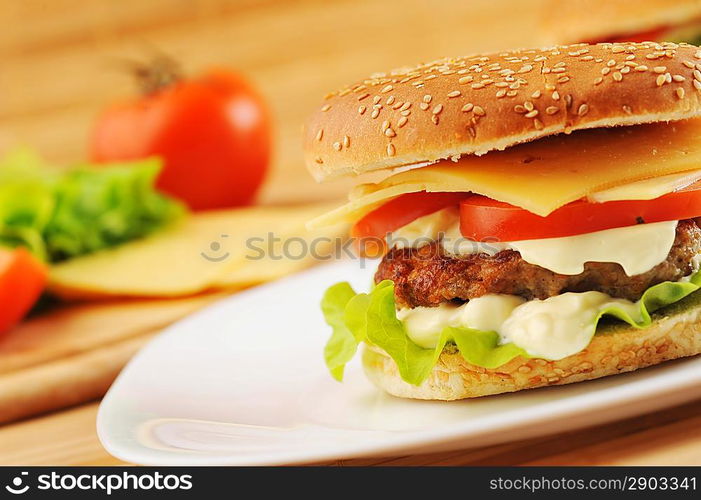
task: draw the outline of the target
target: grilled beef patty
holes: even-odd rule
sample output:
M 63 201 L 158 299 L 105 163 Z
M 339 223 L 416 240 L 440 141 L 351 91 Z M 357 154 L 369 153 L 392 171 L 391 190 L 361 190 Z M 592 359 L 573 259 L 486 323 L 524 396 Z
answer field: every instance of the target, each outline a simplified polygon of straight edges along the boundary
M 664 281 L 677 281 L 693 271 L 692 258 L 701 252 L 701 219 L 681 220 L 676 229 L 676 237 L 667 259 L 645 273 L 629 277 L 618 263 L 586 263 L 583 273 L 576 275 L 562 275 L 524 261 L 516 250 L 505 250 L 490 256 L 486 254 L 473 254 L 462 256 L 447 254 L 438 241 L 416 248 L 391 249 L 384 257 L 375 276 L 376 283 L 389 278 L 395 283 L 395 296 L 398 307 L 436 306 L 444 302 L 456 300 L 465 301 L 487 294 L 502 294 L 517 295 L 529 300 L 546 298 L 568 292 L 600 291 L 614 297 L 637 301 L 647 288 Z

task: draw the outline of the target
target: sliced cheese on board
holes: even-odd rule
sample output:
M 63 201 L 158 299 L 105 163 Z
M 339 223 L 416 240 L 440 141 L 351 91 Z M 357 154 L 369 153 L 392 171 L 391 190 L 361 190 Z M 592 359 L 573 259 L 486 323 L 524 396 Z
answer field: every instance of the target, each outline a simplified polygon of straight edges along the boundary
M 599 191 L 642 180 L 699 169 L 701 165 L 701 118 L 679 122 L 579 131 L 569 135 L 562 134 L 480 156 L 464 156 L 455 162 L 446 160 L 433 165 L 404 171 L 389 177 L 378 183 L 358 186 L 351 195 L 351 202 L 312 221 L 311 227 L 355 220 L 390 199 L 402 194 L 419 191 L 438 192 L 473 192 L 526 209 L 538 215 L 545 216 L 561 206 Z
M 282 207 L 253 207 L 196 213 L 174 225 L 147 237 L 112 248 L 66 261 L 50 268 L 49 292 L 65 299 L 89 299 L 113 297 L 169 297 L 195 294 L 207 290 L 226 288 L 240 288 L 281 277 L 330 258 L 335 245 L 343 240 L 346 228 L 338 225 L 315 231 L 305 230 L 304 225 L 313 215 L 330 208 L 328 202 L 320 204 Z

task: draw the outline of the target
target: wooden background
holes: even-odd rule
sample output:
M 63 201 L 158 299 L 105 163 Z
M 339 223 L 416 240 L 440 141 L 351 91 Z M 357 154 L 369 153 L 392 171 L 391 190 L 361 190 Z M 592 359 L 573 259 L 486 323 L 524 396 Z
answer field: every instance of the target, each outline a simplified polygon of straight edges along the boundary
M 349 180 L 318 187 L 310 180 L 301 162 L 300 129 L 306 114 L 327 91 L 372 72 L 443 56 L 533 44 L 537 36 L 542 0 L 299 0 L 188 0 L 0 0 L 0 153 L 17 144 L 32 145 L 52 161 L 63 164 L 84 160 L 91 122 L 106 103 L 134 92 L 131 80 L 121 66 L 124 59 L 144 58 L 157 49 L 178 58 L 191 75 L 211 65 L 226 65 L 244 72 L 262 90 L 275 116 L 275 158 L 271 174 L 260 198 L 263 203 L 301 202 L 345 196 Z M 579 464 L 701 464 L 701 401 L 678 408 L 571 434 L 475 450 L 436 455 L 346 461 L 342 464 Z M 0 464 L 118 464 L 99 446 L 94 429 L 96 402 L 0 427 Z
M 84 160 L 91 122 L 106 103 L 135 92 L 131 77 L 123 67 L 123 60 L 148 58 L 157 49 L 177 58 L 191 75 L 211 65 L 225 65 L 245 73 L 260 89 L 271 106 L 275 119 L 275 157 L 272 172 L 260 199 L 264 202 L 277 203 L 343 196 L 347 192 L 348 180 L 324 186 L 315 185 L 301 163 L 301 126 L 307 114 L 328 91 L 373 72 L 444 56 L 530 44 L 540 7 L 540 0 L 462 0 L 452 1 L 408 0 L 116 0 L 0 0 L 0 152 L 17 143 L 32 145 L 54 162 L 65 163 Z

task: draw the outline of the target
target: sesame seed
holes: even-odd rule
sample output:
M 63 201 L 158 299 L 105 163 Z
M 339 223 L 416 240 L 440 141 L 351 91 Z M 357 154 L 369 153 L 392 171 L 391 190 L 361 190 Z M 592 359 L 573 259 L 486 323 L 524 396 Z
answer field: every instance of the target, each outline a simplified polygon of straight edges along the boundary
M 694 86 L 697 90 L 701 90 L 701 82 L 700 82 L 697 80 L 693 80 L 693 84 Z
M 597 77 L 594 81 L 594 85 L 598 85 L 603 82 L 603 77 Z
M 659 75 L 656 79 L 656 84 L 658 87 L 663 85 L 665 83 L 666 79 L 664 75 Z
M 639 72 L 644 72 L 648 70 L 648 66 L 644 65 L 639 65 L 635 67 L 635 70 Z
M 622 74 L 626 74 L 630 72 L 631 68 L 628 66 L 626 66 L 622 68 L 621 67 L 620 72 Z
M 559 110 L 560 109 L 554 106 L 550 106 L 545 109 L 546 114 L 551 115 L 556 114 Z
M 523 66 L 518 70 L 518 73 L 525 73 L 530 72 L 533 68 L 533 66 L 529 64 L 527 64 Z
M 420 109 L 425 111 L 426 110 L 429 108 L 429 104 L 425 102 L 423 102 L 419 104 Z
M 685 77 L 681 75 L 673 75 L 672 77 L 673 81 L 677 82 L 681 82 L 685 81 Z
M 653 70 L 654 72 L 660 74 L 665 72 L 666 70 L 666 66 L 657 66 L 653 68 Z
M 553 100 L 559 100 L 560 98 L 560 96 L 558 92 L 556 91 L 554 91 L 551 96 Z
M 459 84 L 465 84 L 470 82 L 474 79 L 473 78 L 472 76 L 465 76 L 458 79 L 458 81 Z
M 388 127 L 388 128 L 384 130 L 384 135 L 388 137 L 394 137 L 397 135 L 391 127 Z
M 615 66 L 616 62 L 614 59 L 612 59 L 608 61 L 607 64 L 608 67 L 612 67 Z
M 408 121 L 408 118 L 405 116 L 401 116 L 403 117 L 400 117 L 397 123 L 398 128 L 400 128 L 404 126 Z
M 448 98 L 453 98 L 457 97 L 461 95 L 461 93 L 459 90 L 455 90 L 453 91 L 452 91 L 447 94 Z
M 485 87 L 486 86 L 482 83 L 472 83 L 471 86 L 472 89 L 480 89 Z
M 601 73 L 602 75 L 606 75 L 612 70 L 608 67 L 604 67 L 605 68 L 602 68 Z
M 411 107 L 411 103 L 409 102 L 405 102 L 399 109 L 401 110 L 399 111 L 404 111 L 409 109 Z
M 432 110 L 433 115 L 437 115 L 441 113 L 443 109 L 443 105 L 441 104 L 437 104 Z
M 330 108 L 331 110 L 331 105 L 329 104 L 325 104 L 321 109 L 322 112 L 327 112 Z
M 474 107 L 475 106 L 471 103 L 466 103 L 461 109 L 462 112 L 471 112 Z
M 623 76 L 620 72 L 616 71 L 617 72 L 614 72 L 612 76 L 614 80 L 614 81 L 621 82 L 623 78 Z
M 365 99 L 371 95 L 369 93 L 365 93 L 357 97 L 358 101 L 361 101 Z
M 630 106 L 626 105 L 623 105 L 622 108 L 624 112 L 628 114 L 632 114 L 632 110 Z
M 510 90 L 505 94 L 509 97 L 515 97 L 518 93 L 518 91 L 516 90 Z
M 683 88 L 680 87 L 675 90 L 676 94 L 679 99 L 683 99 L 685 94 L 685 92 Z
M 701 59 L 701 51 L 697 51 L 694 55 L 695 58 L 700 59 Z
M 537 109 L 536 111 L 535 109 L 530 111 L 524 115 L 527 118 L 532 118 L 536 117 L 539 113 Z
M 543 128 L 543 123 L 538 119 L 537 118 L 533 120 L 534 127 L 538 130 L 542 130 L 544 127 Z
M 686 60 L 685 60 L 681 63 L 688 68 L 693 69 L 694 69 L 695 66 L 693 62 Z
M 341 142 L 334 142 L 333 144 L 333 148 L 337 151 L 341 151 L 342 150 L 342 146 Z
M 531 97 L 535 99 L 540 98 L 541 96 L 541 92 L 540 90 L 536 90 L 536 91 L 532 93 Z
M 323 137 L 323 129 L 319 129 L 319 130 L 316 135 L 316 139 L 317 141 L 321 141 Z
M 505 89 L 501 89 L 497 91 L 495 95 L 496 95 L 497 98 L 501 98 L 505 96 L 507 91 Z
M 392 105 L 395 101 L 395 96 L 391 96 L 387 98 L 386 103 L 388 105 Z
M 623 47 L 619 46 L 615 46 L 610 50 L 614 53 L 620 53 L 625 51 L 625 49 Z
M 520 114 L 524 114 L 527 112 L 526 108 L 522 105 L 515 105 L 513 109 L 514 109 L 515 112 Z
M 381 129 L 383 132 L 390 127 L 390 123 L 388 120 L 384 120 L 382 124 Z
M 665 73 L 665 82 L 667 83 L 671 83 L 672 81 L 672 77 L 670 73 Z
M 431 116 L 431 120 L 435 126 L 439 124 L 439 116 L 434 114 L 432 115 Z
M 371 116 L 374 120 L 375 119 L 379 116 L 380 110 L 378 108 L 374 108 L 371 114 Z
M 358 109 L 358 113 L 361 115 L 365 113 L 366 109 L 366 106 L 362 106 L 361 104 Z
M 404 117 L 408 117 L 411 113 L 411 110 L 407 109 L 404 110 L 399 113 Z
M 567 94 L 564 99 L 565 101 L 566 108 L 570 108 L 572 105 L 572 100 L 573 102 L 572 96 L 571 94 Z
M 701 71 L 698 70 L 694 70 L 693 74 L 694 78 L 695 79 L 701 81 Z
M 482 107 L 478 106 L 474 106 L 473 111 L 474 114 L 478 116 L 484 116 L 486 113 L 484 109 Z
M 382 93 L 386 93 L 392 91 L 394 87 L 391 85 L 386 85 L 380 92 Z
M 589 109 L 589 107 L 587 104 L 583 104 L 579 106 L 577 113 L 579 116 L 583 116 L 586 115 Z
M 345 135 L 343 139 L 343 145 L 346 149 L 347 148 L 350 146 L 350 140 L 349 136 Z
M 532 111 L 534 108 L 533 102 L 527 101 L 525 103 L 524 101 L 523 107 L 528 111 Z
M 432 99 L 432 96 L 428 94 L 427 94 L 423 96 L 423 102 L 428 103 L 430 103 Z
M 378 95 L 373 98 L 373 102 L 374 104 L 378 104 L 382 98 Z
M 394 145 L 390 143 L 391 144 L 388 144 L 386 149 L 388 157 L 389 156 L 395 156 L 396 152 L 395 146 Z

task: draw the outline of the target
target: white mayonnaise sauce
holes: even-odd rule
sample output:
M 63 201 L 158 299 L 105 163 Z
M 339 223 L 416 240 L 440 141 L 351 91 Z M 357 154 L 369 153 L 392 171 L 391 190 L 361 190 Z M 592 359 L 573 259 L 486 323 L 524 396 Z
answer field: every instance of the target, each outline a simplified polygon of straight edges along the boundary
M 660 222 L 617 228 L 565 237 L 507 242 L 477 242 L 463 237 L 460 232 L 458 210 L 451 207 L 420 218 L 394 231 L 388 238 L 388 244 L 403 247 L 419 247 L 440 238 L 445 251 L 459 256 L 478 253 L 493 255 L 505 249 L 517 250 L 526 262 L 548 269 L 559 274 L 574 275 L 582 273 L 586 262 L 611 262 L 620 264 L 628 276 L 634 276 L 648 271 L 666 259 L 675 240 L 677 221 Z
M 527 301 L 517 296 L 492 294 L 473 299 L 463 305 L 443 304 L 437 307 L 421 307 L 398 310 L 397 317 L 402 321 L 411 340 L 421 347 L 432 348 L 436 346 L 443 328 L 447 326 L 498 332 L 502 344 L 513 342 L 534 357 L 556 360 L 572 355 L 586 348 L 595 332 L 595 319 L 601 311 L 612 305 L 622 308 L 634 318 L 639 319 L 639 308 L 635 303 L 622 299 L 615 299 L 601 292 L 591 291 L 580 293 L 567 293 L 542 300 Z

